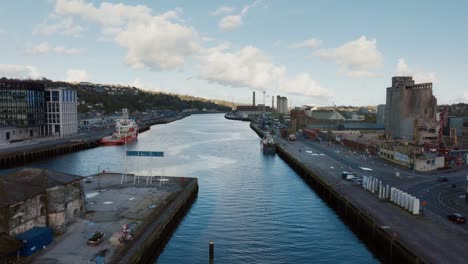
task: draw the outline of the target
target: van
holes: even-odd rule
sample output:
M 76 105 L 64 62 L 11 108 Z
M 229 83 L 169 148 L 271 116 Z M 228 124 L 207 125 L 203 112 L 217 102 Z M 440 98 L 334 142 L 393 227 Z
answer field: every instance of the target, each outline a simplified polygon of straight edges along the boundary
M 358 177 L 354 174 L 355 173 L 345 171 L 343 172 L 342 173 L 342 179 L 350 181 Z

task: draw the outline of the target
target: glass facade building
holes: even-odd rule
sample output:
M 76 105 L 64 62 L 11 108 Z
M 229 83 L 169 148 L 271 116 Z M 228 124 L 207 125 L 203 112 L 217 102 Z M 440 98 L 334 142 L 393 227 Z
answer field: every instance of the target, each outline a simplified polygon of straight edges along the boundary
M 23 127 L 36 127 L 45 125 L 45 103 L 44 99 L 45 93 L 45 88 L 43 84 L 25 81 L 0 81 L 0 126 Z

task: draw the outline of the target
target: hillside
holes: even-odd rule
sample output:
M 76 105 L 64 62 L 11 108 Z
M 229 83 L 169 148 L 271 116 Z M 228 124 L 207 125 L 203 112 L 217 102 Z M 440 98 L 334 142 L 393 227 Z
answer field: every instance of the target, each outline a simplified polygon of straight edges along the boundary
M 107 84 L 79 83 L 72 83 L 42 79 L 35 82 L 44 83 L 46 87 L 68 87 L 77 91 L 79 105 L 77 110 L 81 113 L 85 113 L 91 110 L 95 110 L 102 111 L 108 114 L 119 111 L 123 108 L 127 108 L 131 112 L 135 111 L 158 110 L 172 110 L 181 111 L 185 109 L 199 109 L 216 110 L 224 112 L 230 111 L 231 107 L 230 103 L 222 101 L 211 101 L 206 99 L 189 96 L 147 91 L 135 87 Z

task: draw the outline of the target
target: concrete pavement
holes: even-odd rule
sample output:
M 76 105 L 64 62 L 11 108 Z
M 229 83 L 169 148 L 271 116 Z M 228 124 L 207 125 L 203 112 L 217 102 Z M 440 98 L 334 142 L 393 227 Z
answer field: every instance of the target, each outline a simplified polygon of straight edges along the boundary
M 314 143 L 300 138 L 294 142 L 288 141 L 277 137 L 276 141 L 283 150 L 300 160 L 305 166 L 342 195 L 355 206 L 366 212 L 377 224 L 393 234 L 396 239 L 427 262 L 440 263 L 465 263 L 468 258 L 468 234 L 465 226 L 453 224 L 440 215 L 426 208 L 423 216 L 414 216 L 395 205 L 378 199 L 376 195 L 366 191 L 359 185 L 341 179 L 341 171 L 352 169 L 360 175 L 372 175 L 394 186 L 405 188 L 435 181 L 436 176 L 420 175 L 416 173 L 389 165 L 385 166 L 381 161 L 360 154 L 356 155 L 348 153 L 341 148 L 323 146 L 328 143 Z M 395 176 L 396 169 L 401 171 L 400 177 Z M 368 168 L 373 170 L 365 170 L 361 168 Z

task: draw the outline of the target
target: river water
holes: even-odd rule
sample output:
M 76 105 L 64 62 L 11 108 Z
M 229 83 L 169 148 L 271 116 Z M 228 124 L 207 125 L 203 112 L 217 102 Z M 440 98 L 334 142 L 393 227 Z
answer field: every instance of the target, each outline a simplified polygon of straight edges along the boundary
M 258 137 L 249 127 L 247 122 L 225 120 L 222 114 L 193 115 L 192 116 L 169 124 L 153 126 L 150 130 L 139 135 L 138 141 L 127 146 L 128 150 L 142 150 L 165 151 L 165 158 L 124 158 L 124 146 L 102 147 L 56 157 L 27 166 L 40 167 L 86 176 L 101 170 L 121 172 L 125 171 L 143 174 L 159 174 L 179 176 L 197 177 L 199 184 L 198 198 L 171 238 L 156 263 L 208 263 L 208 242 L 215 241 L 215 263 L 378 263 L 377 259 L 341 220 L 285 162 L 277 156 L 266 156 L 262 154 Z

